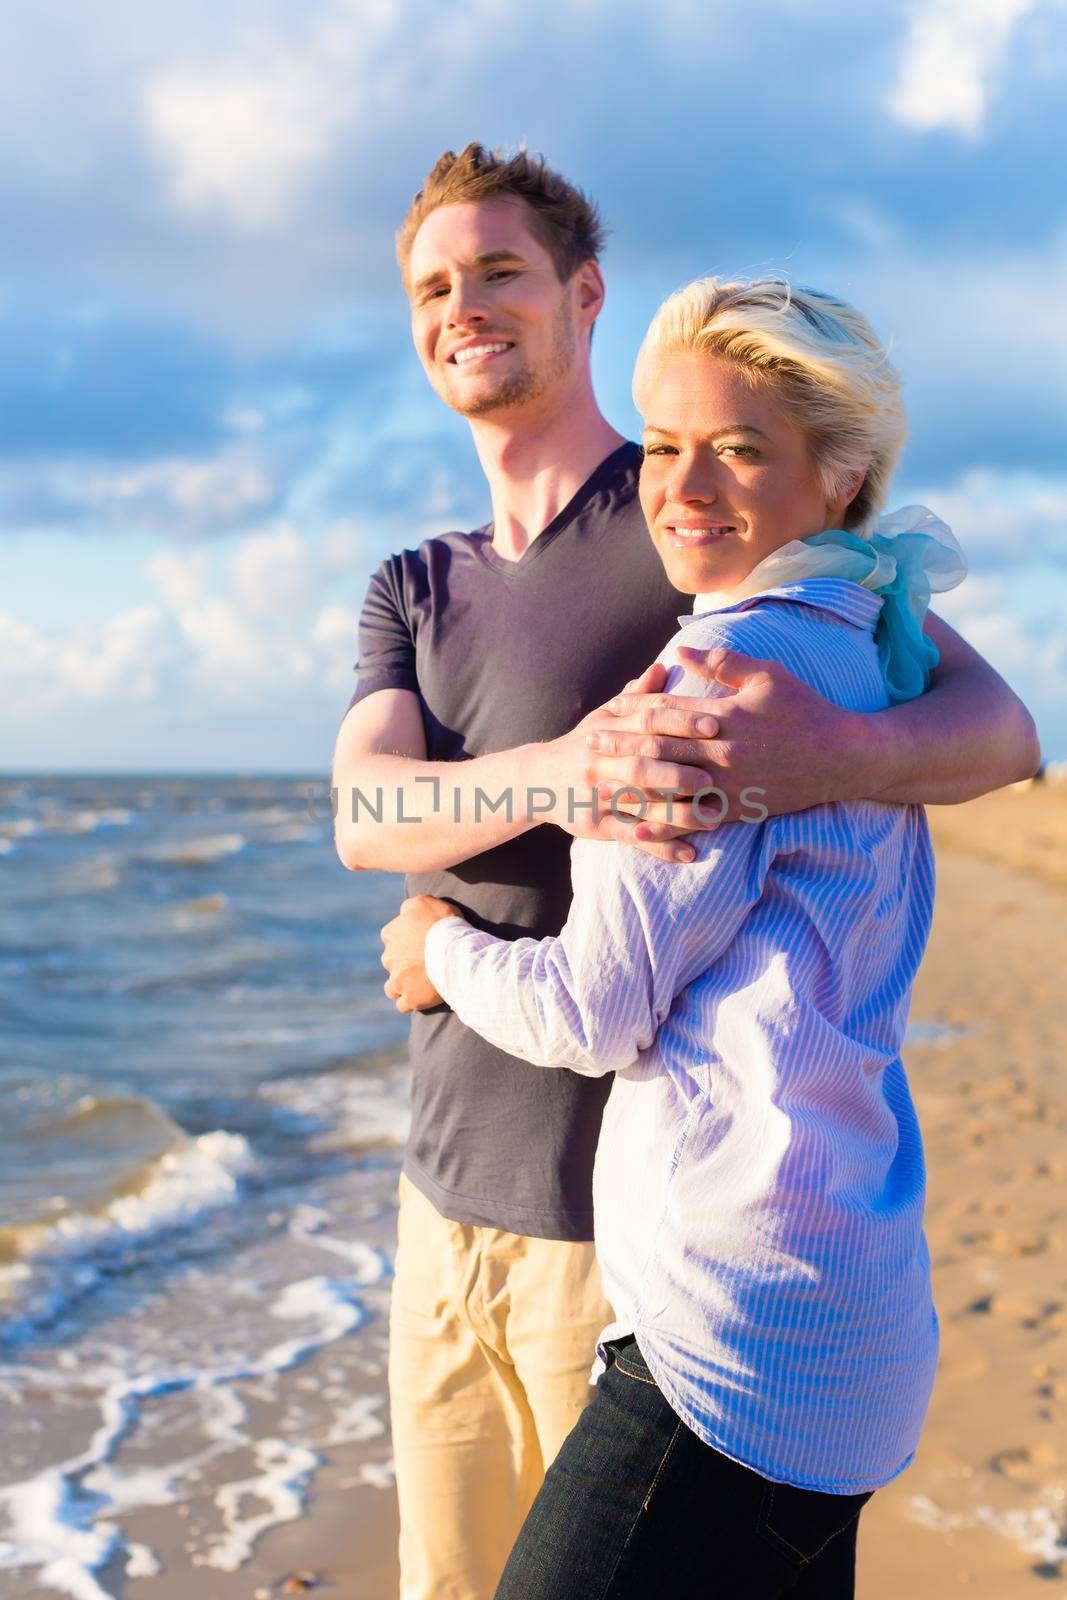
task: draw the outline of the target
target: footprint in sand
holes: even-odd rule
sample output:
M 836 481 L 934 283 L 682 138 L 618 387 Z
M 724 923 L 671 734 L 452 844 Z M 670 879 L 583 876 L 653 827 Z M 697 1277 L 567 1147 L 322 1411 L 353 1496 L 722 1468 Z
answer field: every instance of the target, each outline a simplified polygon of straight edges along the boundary
M 1048 1247 L 1048 1239 L 1038 1232 L 1030 1232 L 1014 1234 L 1004 1228 L 992 1230 L 988 1237 L 989 1248 L 998 1256 L 1004 1258 L 1016 1258 L 1037 1256 L 1044 1253 Z
M 1028 1488 L 1038 1488 L 1043 1486 L 1047 1480 L 1048 1471 L 1059 1463 L 1061 1457 L 1055 1446 L 1049 1443 L 1044 1443 L 1034 1446 L 1022 1446 L 1004 1449 L 994 1454 L 988 1461 L 989 1469 Z

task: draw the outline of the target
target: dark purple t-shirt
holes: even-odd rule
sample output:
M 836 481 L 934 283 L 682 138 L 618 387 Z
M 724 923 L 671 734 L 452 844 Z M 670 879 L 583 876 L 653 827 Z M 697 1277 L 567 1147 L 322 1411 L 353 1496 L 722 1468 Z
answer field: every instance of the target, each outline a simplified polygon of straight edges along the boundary
M 503 559 L 491 548 L 492 529 L 447 534 L 386 559 L 371 580 L 360 623 L 357 689 L 352 704 L 383 688 L 409 689 L 420 696 L 429 761 L 462 760 L 562 735 L 655 659 L 692 603 L 667 582 L 635 498 L 640 449 L 629 443 L 609 456 L 517 562 Z M 413 1121 L 404 1164 L 407 1176 L 446 1218 L 529 1236 L 572 1240 L 592 1238 L 591 1170 L 609 1080 L 521 1063 L 479 1038 L 445 1006 L 412 1016 Z M 569 834 L 544 824 L 447 870 L 407 876 L 407 894 L 427 893 L 456 902 L 474 925 L 507 938 L 558 934 L 570 905 Z

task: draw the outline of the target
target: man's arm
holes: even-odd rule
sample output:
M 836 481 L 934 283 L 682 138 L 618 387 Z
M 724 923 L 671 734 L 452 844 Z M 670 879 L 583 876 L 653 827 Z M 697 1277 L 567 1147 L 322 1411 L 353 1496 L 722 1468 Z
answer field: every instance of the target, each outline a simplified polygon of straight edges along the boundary
M 587 729 L 608 723 L 607 714 L 598 709 L 560 740 L 522 746 L 465 761 L 431 762 L 427 758 L 419 695 L 407 689 L 381 689 L 367 695 L 349 710 L 341 727 L 334 754 L 333 785 L 336 794 L 335 843 L 341 861 L 351 870 L 373 869 L 414 873 L 442 870 L 488 850 L 544 822 L 554 822 L 576 836 L 607 842 L 635 842 L 636 821 L 626 815 L 616 815 L 607 799 L 593 811 L 593 789 L 605 776 L 586 744 Z M 634 758 L 612 772 L 611 784 L 669 788 L 690 794 L 708 781 L 705 768 Z M 666 860 L 691 860 L 692 850 L 675 842 L 682 833 L 705 824 L 678 807 L 679 824 L 639 847 Z M 683 720 L 697 750 L 711 741 L 695 737 L 696 717 L 707 709 L 699 703 Z M 650 671 L 626 687 L 638 692 L 652 677 Z
M 333 784 L 336 794 L 335 843 L 340 860 L 351 870 L 375 869 L 416 873 L 444 869 L 516 836 L 532 825 L 515 781 L 517 752 L 505 752 L 463 762 L 431 762 L 426 759 L 425 733 L 418 694 L 404 689 L 383 689 L 369 695 L 350 709 L 341 726 L 334 753 Z M 494 801 L 502 791 L 512 794 L 512 806 L 490 811 L 484 799 L 476 803 L 478 789 Z
M 868 777 L 863 797 L 908 804 L 955 805 L 1032 775 L 1040 765 L 1041 753 L 1036 727 L 1026 707 L 994 669 L 943 620 L 929 614 L 924 628 L 939 650 L 940 662 L 933 674 L 930 690 L 918 699 L 865 718 Z
M 476 856 L 543 822 L 554 822 L 571 833 L 613 841 L 633 838 L 635 822 L 608 809 L 603 817 L 591 814 L 592 791 L 602 774 L 585 742 L 588 727 L 611 719 L 594 712 L 563 738 L 465 761 L 428 761 L 419 687 L 417 654 L 408 607 L 402 559 L 390 557 L 372 575 L 360 615 L 356 697 L 340 729 L 334 756 L 335 840 L 340 859 L 348 868 L 416 872 L 441 870 Z M 625 766 L 620 782 L 694 790 L 707 781 L 704 769 L 636 759 Z M 691 821 L 640 847 L 667 859 L 691 859 L 676 839 L 694 825 Z M 701 731 L 689 715 L 682 732 L 699 745 Z M 625 687 L 638 691 L 653 679 L 648 671 Z

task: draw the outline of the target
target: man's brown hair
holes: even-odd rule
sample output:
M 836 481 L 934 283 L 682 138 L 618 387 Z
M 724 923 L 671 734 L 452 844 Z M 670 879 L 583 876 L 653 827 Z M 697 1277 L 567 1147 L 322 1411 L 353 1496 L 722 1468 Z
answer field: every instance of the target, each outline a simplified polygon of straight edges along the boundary
M 397 257 L 405 280 L 412 243 L 421 224 L 430 213 L 443 205 L 513 198 L 522 201 L 531 211 L 531 228 L 552 257 L 560 282 L 566 282 L 583 262 L 598 257 L 603 247 L 605 231 L 596 207 L 585 194 L 547 166 L 543 158 L 521 150 L 509 156 L 472 141 L 458 155 L 449 150 L 440 156 L 414 199 L 397 234 Z

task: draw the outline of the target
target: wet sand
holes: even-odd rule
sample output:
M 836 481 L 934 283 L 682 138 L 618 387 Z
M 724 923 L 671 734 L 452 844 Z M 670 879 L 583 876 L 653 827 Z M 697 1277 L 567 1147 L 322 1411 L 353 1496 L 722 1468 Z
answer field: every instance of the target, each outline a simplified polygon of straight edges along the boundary
M 939 1600 L 956 1593 L 978 1600 L 1035 1600 L 1067 1594 L 1067 1113 L 1063 1065 L 1066 1055 L 1067 788 L 1035 788 L 931 813 L 939 857 L 939 898 L 933 937 L 917 987 L 912 1017 L 930 1030 L 907 1056 L 925 1134 L 930 1175 L 928 1227 L 944 1341 L 939 1381 L 919 1457 L 909 1472 L 875 1498 L 863 1522 L 858 1593 L 862 1600 Z M 325 1418 L 318 1437 L 289 1438 L 322 1456 L 304 1514 L 263 1534 L 247 1563 L 231 1574 L 193 1564 L 188 1550 L 220 1516 L 210 1481 L 192 1501 L 131 1512 L 122 1522 L 128 1536 L 154 1551 L 163 1565 L 157 1576 L 102 1573 L 105 1589 L 128 1600 L 259 1600 L 312 1587 L 335 1600 L 394 1600 L 396 1512 L 382 1436 L 329 1443 Z M 264 1403 L 259 1437 L 275 1436 L 294 1397 L 329 1390 L 336 1349 L 291 1370 Z M 384 1292 L 345 1380 L 360 1391 L 374 1416 L 384 1416 Z M 0 1593 L 42 1600 L 46 1592 L 31 1584 L 11 1591 L 0 1584 Z

